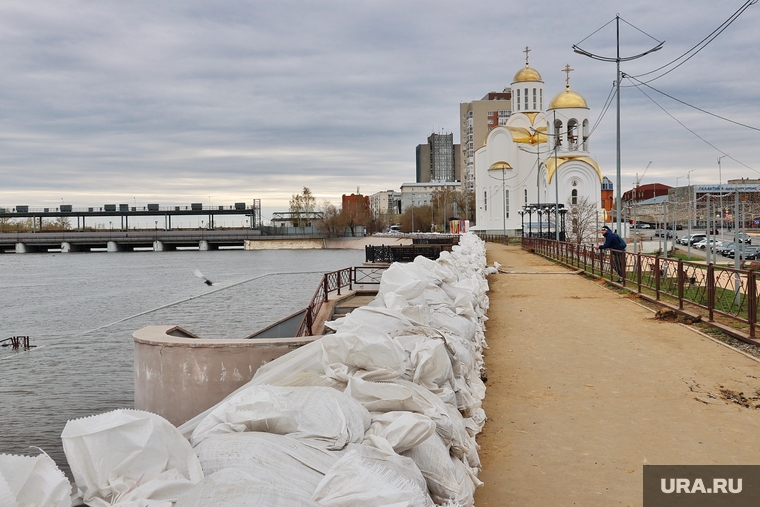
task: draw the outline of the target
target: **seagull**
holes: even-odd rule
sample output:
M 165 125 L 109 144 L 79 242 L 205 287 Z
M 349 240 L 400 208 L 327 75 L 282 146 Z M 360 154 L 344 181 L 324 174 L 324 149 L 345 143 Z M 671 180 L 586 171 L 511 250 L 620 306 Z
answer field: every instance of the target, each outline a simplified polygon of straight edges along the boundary
M 213 282 L 207 278 L 197 269 L 195 271 L 195 276 L 196 276 L 202 279 L 206 285 L 211 286 L 213 285 Z

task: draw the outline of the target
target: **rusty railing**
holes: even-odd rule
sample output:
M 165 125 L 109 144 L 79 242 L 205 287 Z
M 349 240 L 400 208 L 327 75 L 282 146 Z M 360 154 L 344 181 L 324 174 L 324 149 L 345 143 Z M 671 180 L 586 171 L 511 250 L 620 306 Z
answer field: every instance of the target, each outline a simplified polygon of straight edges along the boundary
M 295 336 L 313 336 L 313 329 L 317 317 L 324 303 L 328 301 L 330 293 L 334 292 L 340 297 L 342 288 L 347 288 L 352 291 L 354 285 L 379 285 L 385 267 L 349 267 L 336 271 L 325 273 L 309 305 L 306 310 Z
M 597 246 L 575 244 L 535 238 L 523 238 L 521 246 L 538 254 L 590 274 L 606 279 L 636 292 L 644 297 L 683 311 L 685 302 L 706 310 L 708 322 L 749 343 L 760 345 L 760 340 L 756 340 L 758 305 L 758 276 L 755 270 L 739 269 L 653 255 L 626 252 L 600 251 Z M 744 325 L 747 332 L 717 323 L 716 316 L 720 316 Z M 616 254 L 621 256 L 623 277 L 619 277 L 615 269 L 614 258 Z

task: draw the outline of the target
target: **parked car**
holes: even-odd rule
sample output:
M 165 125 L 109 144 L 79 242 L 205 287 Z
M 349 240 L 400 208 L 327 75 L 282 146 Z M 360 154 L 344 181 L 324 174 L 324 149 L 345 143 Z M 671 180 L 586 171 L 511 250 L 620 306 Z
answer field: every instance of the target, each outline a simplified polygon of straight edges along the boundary
M 740 248 L 738 252 L 736 249 L 729 250 L 727 257 L 731 258 L 735 258 L 736 255 L 740 255 L 740 259 L 754 260 L 760 257 L 760 247 L 753 247 L 749 246 Z
M 738 236 L 738 240 L 740 243 L 751 244 L 752 242 L 752 238 L 748 235 L 745 233 L 740 233 L 736 236 Z
M 677 239 L 677 243 L 683 245 L 687 245 L 690 237 L 688 234 L 683 236 L 682 237 Z
M 723 246 L 723 242 L 719 240 L 707 240 L 706 238 L 693 245 L 699 249 L 705 250 L 708 246 L 712 249 L 716 249 L 719 247 Z
M 729 255 L 727 254 L 729 250 L 733 250 L 735 247 L 735 243 L 731 243 L 725 244 L 721 246 L 716 249 L 717 253 L 719 253 L 723 256 L 727 257 Z
M 692 234 L 692 235 L 689 240 L 688 244 L 694 245 L 696 243 L 703 240 L 704 239 L 706 239 L 706 234 L 700 233 L 696 234 Z
M 670 230 L 658 229 L 657 231 L 656 229 L 654 236 L 659 237 L 668 238 L 672 238 L 674 237 L 674 233 Z

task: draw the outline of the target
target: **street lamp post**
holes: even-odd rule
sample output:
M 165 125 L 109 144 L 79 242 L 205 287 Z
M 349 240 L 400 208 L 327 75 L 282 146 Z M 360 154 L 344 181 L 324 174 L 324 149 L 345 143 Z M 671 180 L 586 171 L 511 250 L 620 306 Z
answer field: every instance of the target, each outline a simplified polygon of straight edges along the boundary
M 524 215 L 526 212 L 526 210 L 524 209 L 519 211 L 518 212 L 518 213 L 521 217 L 521 238 L 524 237 Z
M 538 237 L 541 238 L 543 237 L 542 226 L 542 220 L 543 210 L 539 207 L 538 206 L 536 213 L 537 211 L 538 219 L 538 229 L 539 227 L 538 233 Z
M 720 225 L 721 235 L 724 227 L 723 219 L 724 217 L 724 211 L 722 197 L 722 184 L 721 163 L 721 159 L 726 157 L 728 155 L 724 155 L 717 158 L 718 167 L 719 171 L 720 203 L 720 217 L 721 215 Z

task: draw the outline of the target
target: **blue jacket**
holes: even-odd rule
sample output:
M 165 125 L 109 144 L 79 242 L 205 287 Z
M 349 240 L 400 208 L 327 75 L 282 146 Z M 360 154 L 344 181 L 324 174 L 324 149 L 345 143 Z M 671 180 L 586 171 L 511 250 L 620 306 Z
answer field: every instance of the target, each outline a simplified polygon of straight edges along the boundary
M 621 250 L 625 250 L 626 246 L 617 234 L 616 234 L 611 231 L 607 230 L 604 234 L 605 239 L 605 243 L 599 247 L 600 250 L 605 249 Z

